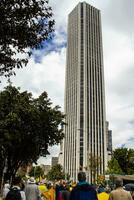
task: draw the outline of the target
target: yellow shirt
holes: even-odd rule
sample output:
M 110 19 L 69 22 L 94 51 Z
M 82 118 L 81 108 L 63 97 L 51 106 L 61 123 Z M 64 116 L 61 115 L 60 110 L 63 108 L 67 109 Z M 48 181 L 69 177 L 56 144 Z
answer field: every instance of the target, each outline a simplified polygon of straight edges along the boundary
M 102 192 L 97 195 L 98 196 L 98 200 L 108 200 L 109 198 L 109 194 L 106 193 L 106 192 Z
M 55 200 L 55 190 L 52 188 L 50 189 L 46 192 L 45 191 L 42 195 L 48 200 Z
M 45 184 L 42 184 L 38 186 L 39 189 L 41 194 L 47 191 L 48 191 L 48 190 Z

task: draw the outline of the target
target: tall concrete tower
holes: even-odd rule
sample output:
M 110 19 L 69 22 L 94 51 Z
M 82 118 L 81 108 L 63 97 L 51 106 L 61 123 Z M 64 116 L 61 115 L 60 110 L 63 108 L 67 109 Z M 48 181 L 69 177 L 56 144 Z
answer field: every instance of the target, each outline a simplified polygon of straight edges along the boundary
M 65 172 L 69 173 L 72 179 L 77 180 L 77 173 L 81 170 L 86 171 L 89 181 L 93 183 L 93 176 L 95 172 L 93 171 L 94 159 L 97 158 L 101 160 L 96 169 L 96 175 L 103 174 L 106 166 L 107 161 L 106 138 L 106 132 L 105 101 L 104 76 L 102 41 L 101 20 L 100 11 L 92 6 L 84 2 L 77 5 L 69 15 L 68 22 L 68 29 L 67 52 L 66 74 L 65 87 L 65 111 L 66 117 L 65 121 L 67 124 L 65 127 L 65 137 L 63 143 L 63 164 Z

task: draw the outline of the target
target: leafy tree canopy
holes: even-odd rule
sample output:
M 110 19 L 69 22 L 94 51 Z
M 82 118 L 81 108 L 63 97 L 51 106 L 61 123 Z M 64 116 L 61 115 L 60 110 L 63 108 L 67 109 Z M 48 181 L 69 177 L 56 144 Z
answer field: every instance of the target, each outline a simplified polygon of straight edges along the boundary
M 63 132 L 62 128 L 64 116 L 59 109 L 59 106 L 52 107 L 52 103 L 48 97 L 46 92 L 44 92 L 37 98 L 33 98 L 32 94 L 27 92 L 28 91 L 21 92 L 19 88 L 9 85 L 4 90 L 0 92 L 0 159 L 1 163 L 0 172 L 0 178 L 2 175 L 2 171 L 5 164 L 6 164 L 9 177 L 15 174 L 20 165 L 30 162 L 31 163 L 38 161 L 37 160 L 40 156 L 44 156 L 48 154 L 48 146 L 51 145 L 58 144 L 63 137 Z
M 108 163 L 108 168 L 106 172 L 106 173 L 111 174 L 122 174 L 122 170 L 117 160 L 113 157 L 112 158 Z
M 99 176 L 99 170 L 101 165 L 101 161 L 102 162 L 100 157 L 91 153 L 90 155 L 89 153 L 88 162 L 87 170 L 91 170 L 91 171 L 93 178 L 93 182 L 95 182 L 97 178 L 98 174 Z
M 36 48 L 40 48 L 43 41 L 51 37 L 51 33 L 53 32 L 54 22 L 52 18 L 52 10 L 49 6 L 47 0 L 1 0 L 0 3 L 0 76 L 4 75 L 9 76 L 16 73 L 12 70 L 16 67 L 18 68 L 23 67 L 23 64 L 27 64 L 28 60 L 28 56 L 30 56 L 32 52 L 32 49 Z M 23 54 L 28 55 L 23 58 Z M 19 56 L 17 56 L 18 54 L 19 52 Z
M 111 161 L 109 161 L 108 166 L 108 170 L 111 171 L 116 174 L 118 171 L 118 175 L 120 173 L 124 174 L 128 174 L 129 175 L 134 174 L 134 149 L 130 149 L 122 147 L 120 148 L 118 148 L 113 151 L 113 153 Z
M 61 165 L 60 164 L 56 164 L 58 165 L 53 166 L 49 172 L 48 172 L 47 176 L 48 180 L 54 180 L 52 181 L 56 180 L 65 179 L 65 174 Z
M 39 166 L 36 166 L 32 167 L 32 169 L 29 174 L 31 176 L 36 178 L 40 178 L 39 177 L 44 175 L 44 173 L 43 169 Z
M 114 157 L 118 162 L 124 174 L 134 174 L 134 149 L 131 149 L 130 147 L 130 149 L 122 147 L 123 148 L 118 148 L 114 150 L 113 155 Z

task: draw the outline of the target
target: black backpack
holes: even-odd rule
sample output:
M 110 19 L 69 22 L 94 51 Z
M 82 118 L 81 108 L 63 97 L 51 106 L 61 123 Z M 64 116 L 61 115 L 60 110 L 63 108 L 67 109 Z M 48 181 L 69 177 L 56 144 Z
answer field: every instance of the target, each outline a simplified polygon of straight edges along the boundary
M 5 200 L 21 200 L 21 194 L 19 189 L 15 187 L 13 188 L 11 188 L 9 192 L 8 192 L 6 197 Z

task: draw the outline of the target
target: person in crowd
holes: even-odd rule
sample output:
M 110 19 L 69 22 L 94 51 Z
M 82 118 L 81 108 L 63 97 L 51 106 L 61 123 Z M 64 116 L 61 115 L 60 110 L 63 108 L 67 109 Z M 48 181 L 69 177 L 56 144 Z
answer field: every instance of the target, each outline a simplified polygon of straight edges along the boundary
M 119 178 L 117 179 L 116 179 L 115 183 L 116 189 L 111 192 L 109 198 L 109 200 L 132 200 L 132 196 L 131 196 L 130 192 L 124 190 L 123 187 L 123 180 Z
M 64 186 L 64 190 L 61 190 L 59 193 L 59 195 L 58 200 L 70 200 L 70 190 L 69 192 L 70 188 L 70 185 L 66 184 Z
M 40 191 L 41 195 L 42 194 L 48 190 L 46 185 L 45 182 L 46 181 L 42 181 L 39 185 L 38 187 Z
M 2 195 L 0 192 L 0 200 L 3 200 Z
M 75 181 L 71 183 L 70 186 L 69 191 L 71 192 L 74 187 L 76 187 L 76 185 L 77 185 Z
M 60 191 L 63 191 L 65 189 L 63 183 L 62 179 L 60 180 L 56 183 L 55 189 L 56 193 L 56 200 L 60 199 L 59 198 Z
M 18 199 L 22 200 L 26 200 L 25 193 L 25 192 L 21 190 L 21 183 L 22 181 L 20 177 L 15 177 L 12 182 L 12 187 L 10 188 L 8 193 L 7 194 L 5 198 L 5 200 L 10 200 L 17 199 L 20 200 Z
M 20 186 L 21 190 L 24 191 L 25 189 L 25 184 L 24 180 L 22 180 Z
M 51 183 L 48 183 L 47 186 L 48 191 L 47 191 L 43 193 L 42 194 L 43 198 L 47 200 L 55 200 L 55 191 Z
M 9 193 L 10 187 L 9 181 L 7 181 L 4 185 L 3 191 L 3 195 L 2 195 L 4 199 L 6 198 L 8 191 Z
M 97 193 L 94 187 L 87 182 L 86 181 L 86 176 L 85 172 L 79 172 L 78 175 L 78 179 L 79 183 L 75 186 L 71 192 L 70 196 L 70 200 L 84 200 L 82 199 L 87 200 L 95 200 L 99 199 L 97 197 Z
M 40 194 L 37 184 L 36 186 L 36 182 L 34 178 L 35 177 L 31 177 L 28 181 L 27 185 L 25 187 L 26 200 L 38 200 L 40 196 Z
M 109 195 L 110 194 L 106 193 L 106 190 L 104 186 L 102 185 L 100 185 L 98 189 L 98 193 L 97 197 L 98 195 L 98 200 L 108 200 L 109 199 Z

